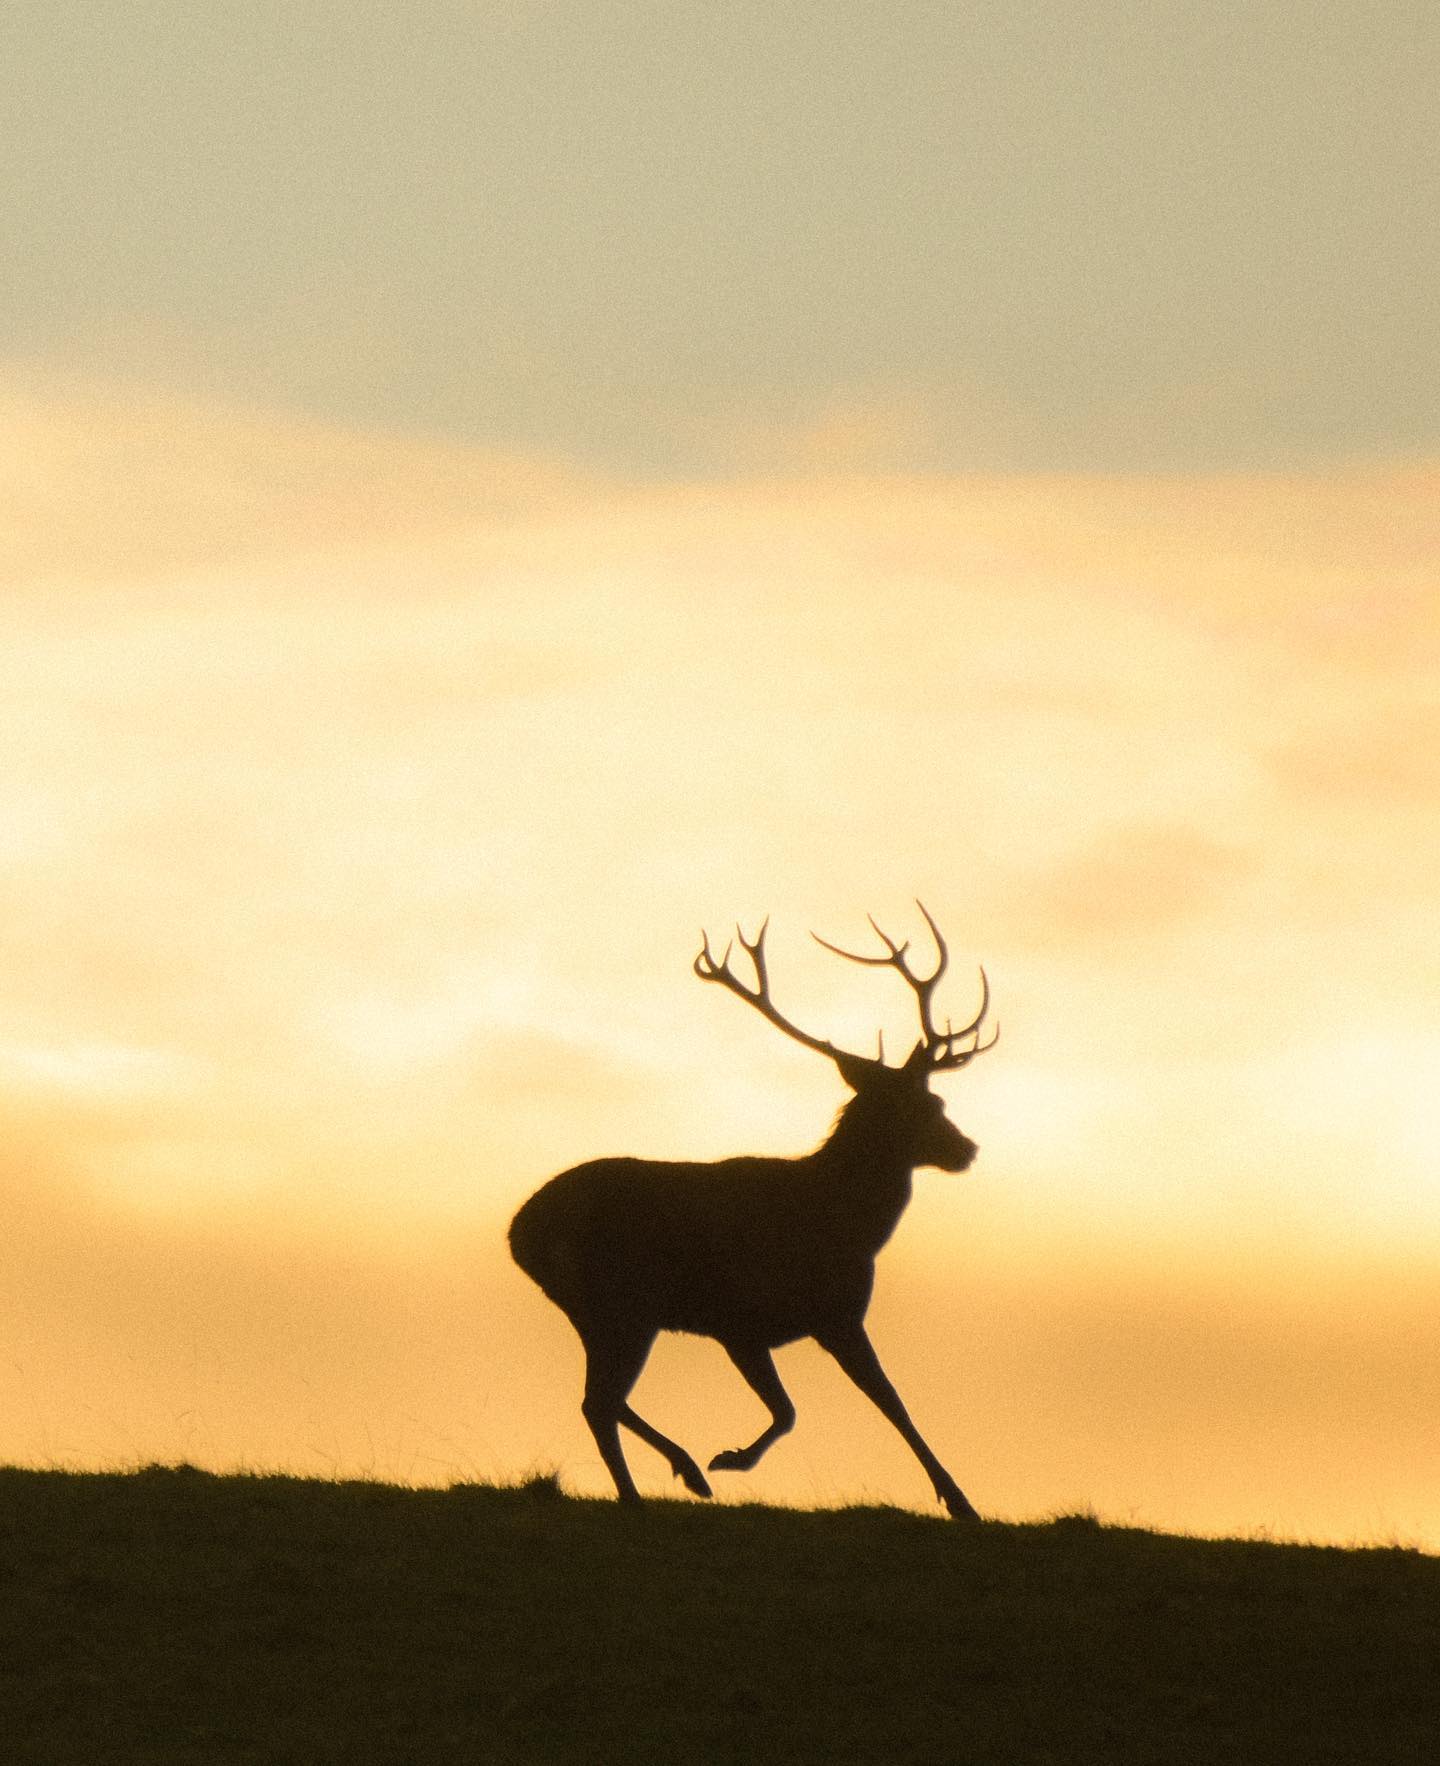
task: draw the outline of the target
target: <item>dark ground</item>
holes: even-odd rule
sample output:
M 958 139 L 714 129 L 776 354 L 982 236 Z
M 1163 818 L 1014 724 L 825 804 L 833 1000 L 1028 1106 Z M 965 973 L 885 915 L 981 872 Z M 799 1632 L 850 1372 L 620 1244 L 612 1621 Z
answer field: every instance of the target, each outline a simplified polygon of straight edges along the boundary
M 1064 1519 L 1047 1525 L 970 1527 L 883 1509 L 818 1513 L 661 1503 L 636 1512 L 561 1496 L 553 1484 L 439 1491 L 153 1468 L 128 1475 L 0 1470 L 0 1758 L 9 1766 L 173 1762 L 448 1763 L 824 1763 L 828 1766 L 1017 1763 L 1429 1766 L 1440 1758 L 1440 1559 L 1398 1549 L 1352 1550 L 1176 1538 Z

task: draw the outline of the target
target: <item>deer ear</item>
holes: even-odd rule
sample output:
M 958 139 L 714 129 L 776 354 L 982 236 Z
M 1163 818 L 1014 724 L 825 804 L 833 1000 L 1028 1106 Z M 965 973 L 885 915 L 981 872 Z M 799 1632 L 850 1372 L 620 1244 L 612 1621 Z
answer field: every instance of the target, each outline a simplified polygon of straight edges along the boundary
M 929 1045 L 922 1039 L 915 1046 L 903 1064 L 901 1071 L 911 1075 L 919 1073 L 928 1073 L 930 1063 L 929 1058 Z
M 870 1082 L 877 1069 L 884 1070 L 883 1064 L 875 1060 L 838 1050 L 834 1057 L 836 1066 L 844 1083 L 857 1093 Z

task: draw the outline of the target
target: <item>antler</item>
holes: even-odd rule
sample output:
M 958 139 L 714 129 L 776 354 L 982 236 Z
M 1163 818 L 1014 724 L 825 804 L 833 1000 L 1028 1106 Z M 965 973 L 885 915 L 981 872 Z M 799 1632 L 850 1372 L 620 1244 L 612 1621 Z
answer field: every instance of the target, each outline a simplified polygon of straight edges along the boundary
M 922 902 L 915 901 L 936 945 L 937 962 L 929 976 L 918 975 L 905 960 L 910 941 L 897 944 L 870 915 L 868 921 L 887 949 L 884 954 L 870 955 L 848 951 L 812 933 L 818 943 L 840 957 L 868 966 L 887 966 L 895 968 L 916 995 L 921 1027 L 921 1041 L 911 1059 L 923 1048 L 928 1066 L 935 1071 L 957 1069 L 994 1045 L 1000 1032 L 997 1025 L 988 1042 L 979 1041 L 979 1032 L 989 1007 L 990 998 L 987 975 L 981 965 L 982 999 L 977 1015 L 961 1029 L 954 1029 L 948 1020 L 944 1032 L 937 1031 L 932 1018 L 932 1001 L 935 988 L 948 966 L 948 949 L 936 923 Z M 966 1038 L 971 1039 L 968 1047 L 961 1046 Z
M 718 963 L 712 953 L 707 933 L 702 931 L 702 947 L 693 964 L 694 973 L 702 980 L 718 982 L 759 1011 L 765 1018 L 794 1040 L 837 1061 L 857 1060 L 827 1041 L 811 1035 L 791 1023 L 780 1014 L 771 1000 L 764 948 L 764 941 L 768 923 L 768 916 L 753 941 L 747 939 L 741 927 L 736 925 L 736 938 L 750 959 L 756 975 L 757 986 L 753 989 L 746 985 L 728 965 L 734 941 L 728 943 Z
M 897 943 L 868 915 L 870 923 L 886 948 L 884 955 L 849 952 L 812 932 L 811 936 L 828 951 L 863 965 L 894 967 L 916 995 L 921 1027 L 921 1039 L 909 1058 L 912 1063 L 923 1056 L 925 1066 L 935 1071 L 959 1069 L 998 1041 L 998 1025 L 987 1042 L 978 1037 L 990 1003 L 988 977 L 981 966 L 982 997 L 979 1010 L 969 1023 L 956 1030 L 948 1020 L 943 1032 L 936 1029 L 931 1012 L 934 989 L 948 967 L 948 951 L 943 937 L 928 910 L 916 900 L 936 945 L 937 963 L 928 977 L 917 974 L 905 960 L 910 942 Z M 757 983 L 752 989 L 729 966 L 735 940 L 730 941 L 717 961 L 706 933 L 702 931 L 702 946 L 693 963 L 694 973 L 704 981 L 718 982 L 754 1008 L 791 1039 L 843 1064 L 884 1065 L 883 1036 L 877 1060 L 850 1054 L 794 1025 L 776 1009 L 770 995 L 764 941 L 769 922 L 767 918 L 752 941 L 737 923 L 734 937 L 751 960 Z

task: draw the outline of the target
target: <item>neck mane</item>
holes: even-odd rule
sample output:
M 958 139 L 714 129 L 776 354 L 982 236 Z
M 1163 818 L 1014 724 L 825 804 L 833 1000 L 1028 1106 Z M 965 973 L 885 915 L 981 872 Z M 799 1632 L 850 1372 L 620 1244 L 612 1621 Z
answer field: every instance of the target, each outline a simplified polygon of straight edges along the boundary
M 844 1236 L 871 1257 L 889 1239 L 911 1198 L 914 1166 L 897 1140 L 893 1113 L 883 1101 L 857 1093 L 840 1111 L 829 1136 L 807 1161 L 821 1182 L 836 1222 L 843 1222 Z
M 872 1170 L 876 1167 L 913 1169 L 913 1164 L 907 1166 L 901 1139 L 896 1132 L 895 1113 L 884 1100 L 861 1093 L 849 1099 L 836 1115 L 829 1134 L 814 1155 L 829 1162 L 860 1159 Z

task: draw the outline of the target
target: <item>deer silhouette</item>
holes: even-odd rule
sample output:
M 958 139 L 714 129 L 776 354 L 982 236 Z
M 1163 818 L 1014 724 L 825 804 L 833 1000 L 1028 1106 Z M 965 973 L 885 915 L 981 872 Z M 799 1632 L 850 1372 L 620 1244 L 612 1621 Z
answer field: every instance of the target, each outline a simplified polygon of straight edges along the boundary
M 916 1167 L 963 1172 L 978 1150 L 949 1120 L 929 1076 L 963 1067 L 998 1040 L 979 1040 L 990 997 L 982 967 L 980 1009 L 963 1028 L 935 1028 L 933 994 L 949 960 L 944 938 L 923 904 L 917 903 L 934 940 L 937 961 L 921 976 L 907 962 L 908 942 L 896 943 L 871 919 L 885 950 L 863 955 L 811 937 L 847 961 L 896 969 L 917 997 L 921 1036 L 899 1067 L 885 1063 L 882 1035 L 876 1059 L 848 1053 L 788 1022 L 772 1002 L 764 943 L 768 920 L 753 940 L 735 931 L 755 973 L 752 986 L 730 968 L 731 943 L 717 961 L 705 935 L 693 971 L 744 999 L 787 1036 L 830 1058 L 852 1093 L 822 1146 L 801 1157 L 735 1157 L 705 1164 L 611 1157 L 581 1164 L 550 1179 L 520 1207 L 508 1238 L 515 1261 L 570 1318 L 586 1351 L 583 1415 L 623 1503 L 640 1500 L 619 1441 L 621 1424 L 661 1454 L 690 1492 L 708 1498 L 712 1489 L 692 1456 L 635 1412 L 627 1400 L 660 1330 L 714 1337 L 770 1413 L 770 1425 L 749 1445 L 718 1453 L 708 1470 L 749 1470 L 795 1422 L 795 1409 L 773 1366 L 772 1349 L 809 1336 L 820 1344 L 899 1432 L 931 1479 L 937 1498 L 956 1519 L 977 1514 L 916 1428 L 878 1359 L 864 1326 L 878 1256 L 909 1202 Z

